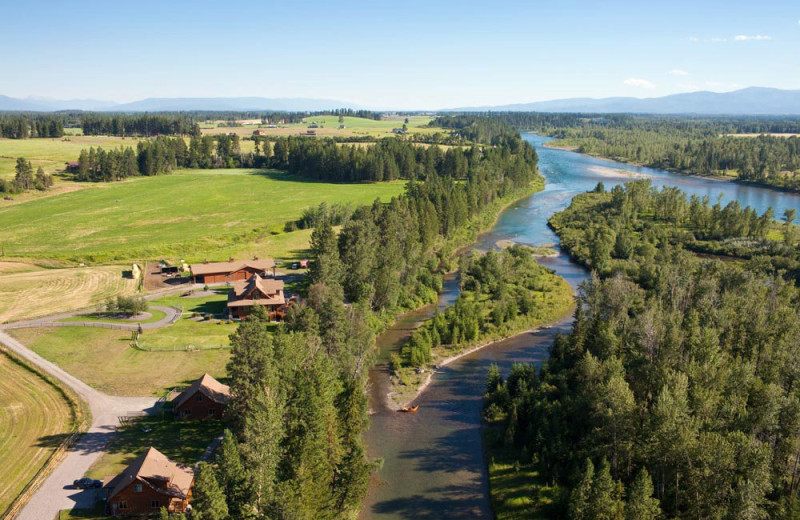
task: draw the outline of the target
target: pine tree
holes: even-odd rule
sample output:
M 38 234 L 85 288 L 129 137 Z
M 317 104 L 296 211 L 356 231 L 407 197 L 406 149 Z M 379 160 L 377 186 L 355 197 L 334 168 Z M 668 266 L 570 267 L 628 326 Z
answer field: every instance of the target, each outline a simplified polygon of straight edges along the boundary
M 661 515 L 659 500 L 653 497 L 654 490 L 651 478 L 647 470 L 643 468 L 637 475 L 628 492 L 625 510 L 625 520 L 657 520 Z
M 570 496 L 568 514 L 570 520 L 591 520 L 590 500 L 592 495 L 595 469 L 591 460 L 587 458 L 585 464 L 585 468 L 577 485 L 573 488 Z
M 193 520 L 226 520 L 228 517 L 228 507 L 223 493 L 217 481 L 213 467 L 205 462 L 200 462 L 197 468 L 193 490 L 192 511 L 192 516 Z

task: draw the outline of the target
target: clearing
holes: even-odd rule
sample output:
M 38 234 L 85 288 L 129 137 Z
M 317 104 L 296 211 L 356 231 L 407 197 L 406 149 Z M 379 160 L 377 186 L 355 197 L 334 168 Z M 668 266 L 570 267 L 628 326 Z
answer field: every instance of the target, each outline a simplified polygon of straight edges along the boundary
M 179 170 L 170 175 L 137 178 L 123 182 L 91 185 L 81 190 L 0 208 L 0 243 L 8 257 L 43 258 L 92 262 L 106 262 L 163 257 L 201 261 L 206 258 L 216 258 L 218 250 L 228 251 L 233 244 L 241 248 L 283 231 L 284 224 L 301 216 L 303 209 L 325 202 L 329 204 L 351 202 L 356 205 L 371 204 L 377 197 L 385 201 L 403 192 L 404 182 L 361 184 L 335 184 L 312 181 L 271 170 L 234 169 L 230 170 Z
M 39 355 L 57 364 L 66 371 L 95 388 L 109 394 L 123 396 L 163 395 L 167 390 L 188 384 L 206 371 L 217 379 L 225 376 L 225 367 L 230 354 L 228 349 L 185 351 L 146 352 L 131 347 L 131 332 L 91 327 L 44 327 L 8 331 L 12 335 Z M 218 327 L 209 323 L 208 327 Z M 151 332 L 145 331 L 145 337 Z
M 65 435 L 73 429 L 75 419 L 73 405 L 62 391 L 38 373 L 19 363 L 4 351 L 0 350 L 0 401 L 0 472 L 0 516 L 5 511 L 47 461 L 63 440 Z

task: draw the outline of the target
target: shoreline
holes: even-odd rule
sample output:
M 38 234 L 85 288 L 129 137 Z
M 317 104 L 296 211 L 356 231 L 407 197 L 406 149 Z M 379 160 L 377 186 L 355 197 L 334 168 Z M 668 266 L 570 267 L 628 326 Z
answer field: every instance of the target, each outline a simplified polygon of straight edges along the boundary
M 687 172 L 671 168 L 650 166 L 625 159 L 626 158 L 614 158 L 586 152 L 579 151 L 579 145 L 561 145 L 553 144 L 559 139 L 551 138 L 554 140 L 542 144 L 542 146 L 550 149 L 567 151 L 584 155 L 594 158 L 639 167 L 656 169 L 665 171 L 676 175 L 720 182 L 726 182 L 748 186 L 753 186 L 785 193 L 800 195 L 800 191 L 794 190 L 780 186 L 776 186 L 760 182 L 742 180 L 736 177 L 714 174 L 704 174 Z M 528 129 L 526 132 L 546 137 L 550 137 L 543 134 L 539 134 Z
M 422 395 L 432 382 L 438 368 L 445 367 L 460 359 L 497 343 L 511 339 L 526 334 L 535 332 L 549 328 L 562 319 L 562 317 L 551 323 L 537 327 L 531 328 L 483 343 L 469 348 L 459 353 L 446 358 L 437 364 L 434 368 L 429 371 L 427 376 L 412 395 L 412 396 L 407 402 L 403 403 L 398 402 L 394 397 L 394 390 L 390 389 L 385 396 L 388 404 L 393 406 L 397 410 L 412 403 Z

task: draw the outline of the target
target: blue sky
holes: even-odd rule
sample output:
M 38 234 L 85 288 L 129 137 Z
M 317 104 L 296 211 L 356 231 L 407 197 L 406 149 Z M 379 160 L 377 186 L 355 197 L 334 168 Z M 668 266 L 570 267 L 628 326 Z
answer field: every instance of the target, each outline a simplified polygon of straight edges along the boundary
M 334 98 L 376 108 L 425 109 L 534 101 L 567 97 L 657 96 L 694 90 L 724 91 L 749 86 L 800 89 L 800 3 L 796 1 L 572 1 L 568 0 L 479 2 L 442 0 L 300 1 L 223 1 L 143 0 L 135 2 L 83 1 L 56 2 L 0 0 L 3 17 L 0 94 L 16 97 L 88 98 L 128 101 L 149 97 L 242 96 Z

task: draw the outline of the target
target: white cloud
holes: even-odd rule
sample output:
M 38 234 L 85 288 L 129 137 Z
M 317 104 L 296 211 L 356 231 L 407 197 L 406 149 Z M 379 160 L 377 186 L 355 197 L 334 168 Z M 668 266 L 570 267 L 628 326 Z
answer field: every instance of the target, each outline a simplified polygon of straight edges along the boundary
M 715 37 L 713 38 L 712 38 L 704 40 L 705 42 L 714 43 L 726 42 L 727 40 L 727 38 L 723 38 Z
M 734 38 L 735 41 L 759 41 L 772 40 L 771 36 L 765 35 L 736 35 Z
M 677 76 L 687 76 L 690 74 L 689 73 L 683 70 L 678 69 L 674 69 L 669 72 L 670 75 Z
M 698 37 L 692 36 L 690 38 L 689 36 L 689 41 L 696 42 L 700 41 L 700 39 Z M 800 21 L 797 22 L 800 24 Z
M 638 88 L 649 89 L 653 89 L 657 86 L 651 82 L 645 79 L 639 78 L 627 78 L 622 82 L 626 85 Z

